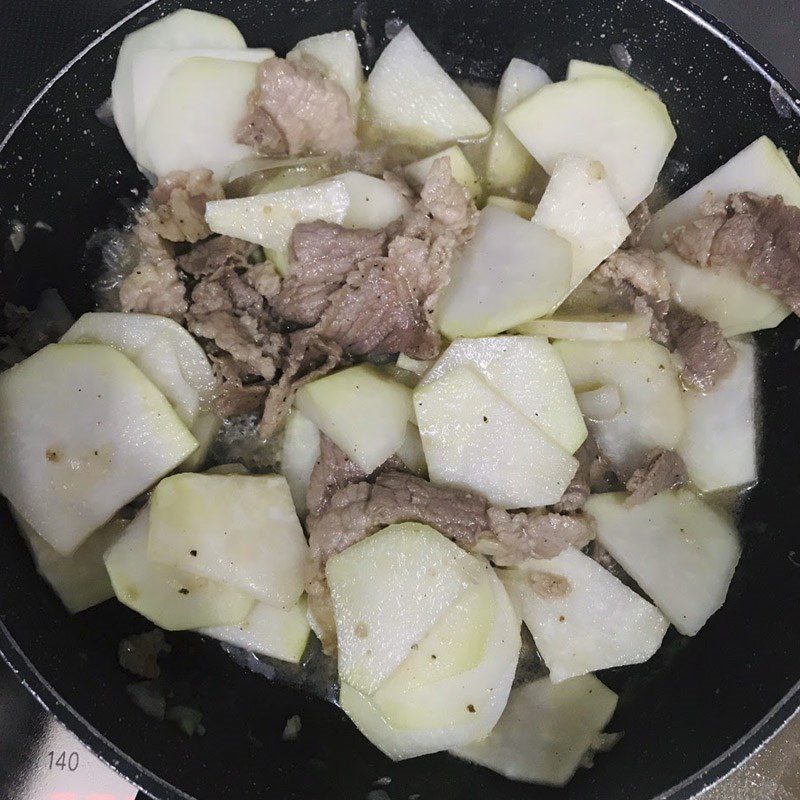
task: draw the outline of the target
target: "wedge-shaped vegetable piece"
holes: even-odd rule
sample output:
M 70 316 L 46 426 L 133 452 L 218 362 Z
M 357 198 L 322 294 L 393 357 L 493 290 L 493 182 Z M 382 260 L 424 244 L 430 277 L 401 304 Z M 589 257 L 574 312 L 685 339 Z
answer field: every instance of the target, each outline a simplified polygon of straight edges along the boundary
M 543 87 L 507 114 L 504 119 L 510 129 L 547 172 L 552 173 L 558 158 L 564 154 L 579 155 L 601 163 L 605 169 L 607 179 L 623 212 L 627 214 L 651 192 L 676 136 L 666 108 L 655 95 L 625 81 L 606 77 L 567 81 Z
M 699 268 L 686 262 L 670 250 L 664 250 L 658 255 L 666 269 L 672 288 L 673 299 L 685 309 L 718 323 L 727 338 L 745 333 L 775 327 L 791 313 L 790 309 L 770 293 L 751 284 L 733 269 L 714 270 Z
M 372 694 L 400 666 L 448 608 L 470 587 L 475 586 L 486 574 L 486 562 L 463 551 L 432 528 L 416 523 L 404 523 L 388 527 L 334 556 L 327 562 L 326 573 L 333 601 L 338 642 L 339 674 L 343 680 L 365 694 Z
M 621 245 L 630 232 L 630 227 L 604 175 L 604 169 L 599 163 L 580 156 L 563 156 L 555 162 L 550 179 L 532 220 L 554 232 L 571 243 L 573 259 L 571 289 L 576 286 Z
M 552 312 L 568 292 L 572 271 L 572 255 L 569 243 L 547 229 L 496 206 L 488 206 L 481 211 L 475 234 L 453 266 L 451 280 L 445 289 L 439 303 L 438 324 L 441 331 L 450 339 L 460 336 L 488 336 L 508 330 L 526 321 Z
M 544 86 L 550 83 L 550 79 L 540 67 L 518 58 L 513 58 L 504 72 L 499 85 L 493 119 L 493 129 L 486 156 L 486 176 L 489 187 L 493 190 L 515 188 L 524 182 L 534 167 L 534 160 L 508 128 L 503 117 L 516 106 Z
M 199 444 L 197 448 L 179 467 L 180 471 L 194 472 L 202 468 L 205 464 L 212 446 L 222 426 L 222 421 L 213 410 L 201 410 L 192 425 L 190 431 Z
M 396 672 L 370 698 L 343 682 L 340 697 L 342 707 L 368 739 L 392 759 L 399 760 L 458 746 L 487 735 L 499 718 L 506 703 L 516 667 L 520 648 L 519 621 L 499 580 L 488 570 L 479 585 L 471 588 L 445 612 L 434 627 Z
M 215 625 L 230 625 L 239 623 L 246 618 L 254 604 L 253 598 L 233 587 L 153 562 L 148 557 L 149 510 L 145 507 L 105 554 L 104 560 L 115 594 L 121 602 L 159 626 L 167 630 L 183 630 Z
M 599 77 L 620 80 L 628 83 L 642 90 L 653 93 L 651 89 L 641 83 L 631 76 L 621 70 L 609 65 L 599 64 L 576 59 L 571 59 L 568 65 L 567 74 L 567 80 L 577 80 L 585 78 L 594 78 Z
M 234 23 L 225 18 L 204 12 L 187 9 L 181 9 L 126 36 L 121 45 L 117 59 L 115 74 L 112 84 L 112 98 L 115 123 L 128 150 L 138 160 L 135 150 L 136 129 L 134 111 L 133 63 L 139 52 L 156 48 L 171 50 L 182 50 L 194 48 L 245 49 L 246 43 Z
M 315 463 L 320 454 L 320 432 L 316 425 L 297 409 L 291 409 L 286 421 L 281 454 L 281 471 L 287 481 L 298 515 L 303 518 L 308 511 L 306 497 L 311 474 Z
M 348 193 L 349 203 L 343 222 L 346 226 L 356 228 L 381 229 L 404 214 L 410 207 L 409 201 L 392 186 L 384 180 L 361 173 L 352 171 L 337 175 L 336 180 L 343 183 Z
M 308 549 L 285 477 L 276 475 L 245 476 L 238 475 L 182 474 L 168 477 L 156 487 L 151 502 L 148 555 L 155 562 L 233 586 L 277 607 L 289 608 L 296 603 L 303 591 Z
M 415 359 L 401 353 L 398 357 L 396 364 L 398 368 L 415 374 L 419 376 L 423 376 L 431 366 L 433 361 Z
M 578 468 L 576 460 L 498 393 L 476 372 L 468 366 L 458 366 L 434 381 L 427 382 L 414 391 L 414 404 L 430 477 L 434 483 L 483 494 L 492 504 L 506 508 L 524 508 L 551 504 L 558 501 Z
M 404 174 L 414 188 L 420 189 L 425 182 L 432 166 L 436 160 L 443 157 L 448 159 L 453 178 L 468 190 L 473 198 L 478 198 L 482 193 L 481 183 L 473 168 L 460 147 L 454 145 L 431 156 L 412 163 L 405 167 Z
M 545 678 L 518 687 L 511 692 L 507 706 L 496 727 L 489 736 L 451 751 L 454 755 L 493 770 L 510 779 L 560 787 L 565 785 L 577 770 L 585 754 L 593 749 L 593 743 L 609 722 L 615 710 L 618 697 L 593 676 L 588 675 L 556 684 Z
M 428 383 L 436 380 L 459 366 L 469 366 L 481 375 L 493 389 L 564 449 L 572 454 L 587 437 L 587 430 L 561 358 L 552 346 L 544 339 L 530 336 L 499 336 L 479 339 L 460 339 L 453 342 L 429 371 L 421 383 Z
M 239 624 L 223 626 L 200 628 L 199 633 L 262 655 L 298 664 L 301 659 L 307 645 L 310 629 L 307 619 L 307 603 L 303 597 L 296 604 L 284 610 L 262 602 L 256 603 L 246 618 Z
M 208 202 L 206 210 L 206 220 L 212 231 L 246 240 L 264 247 L 281 271 L 285 271 L 288 260 L 288 243 L 294 226 L 301 222 L 320 220 L 339 224 L 343 222 L 348 209 L 350 196 L 344 183 L 337 180 L 330 180 L 307 186 L 282 190 L 256 196 Z
M 586 511 L 596 518 L 598 529 L 598 539 L 613 557 L 652 599 L 683 635 L 695 635 L 710 617 L 723 603 L 740 554 L 739 540 L 732 522 L 718 510 L 705 503 L 689 490 L 662 492 L 644 503 L 631 507 L 625 506 L 625 493 L 594 494 L 586 504 Z
M 553 344 L 563 360 L 574 389 L 578 393 L 609 385 L 618 388 L 622 406 L 620 412 L 611 419 L 589 422 L 589 430 L 594 435 L 601 450 L 616 471 L 626 480 L 640 465 L 645 455 L 654 447 L 675 448 L 683 435 L 686 414 L 680 387 L 670 354 L 665 348 L 647 339 L 640 339 L 621 342 L 596 342 L 558 341 Z
M 418 428 L 415 424 L 408 423 L 406 435 L 396 454 L 410 472 L 422 476 L 427 475 L 427 465 L 425 459 L 425 455 Z
M 731 193 L 748 191 L 767 196 L 781 195 L 785 203 L 800 207 L 800 178 L 784 152 L 778 149 L 768 137 L 762 136 L 744 149 L 704 179 L 658 211 L 650 222 L 642 245 L 659 250 L 665 246 L 664 234 L 703 215 L 701 205 L 710 200 L 723 200 Z
M 756 433 L 756 390 L 757 376 L 755 347 L 749 342 L 731 341 L 738 357 L 733 371 L 721 380 L 713 390 L 707 394 L 691 391 L 684 394 L 687 410 L 687 424 L 685 433 L 677 448 L 686 465 L 691 480 L 701 492 L 710 492 L 749 484 L 757 480 Z
M 67 556 L 119 509 L 181 463 L 198 445 L 165 397 L 123 354 L 108 346 L 89 344 L 56 344 L 47 347 L 0 376 L 0 491 L 32 527 L 57 551 Z
M 104 554 L 128 523 L 115 518 L 96 531 L 78 548 L 69 556 L 62 555 L 55 550 L 12 508 L 11 512 L 33 556 L 38 572 L 50 585 L 69 612 L 75 614 L 115 596 L 103 559 Z
M 432 146 L 457 140 L 479 138 L 489 134 L 490 125 L 465 94 L 447 74 L 420 41 L 410 27 L 406 26 L 386 47 L 378 59 L 368 78 L 365 96 L 367 116 L 373 125 L 385 131 L 393 138 L 424 146 Z
M 310 419 L 356 463 L 368 474 L 372 472 L 398 450 L 405 438 L 407 422 L 414 420 L 410 389 L 389 377 L 374 366 L 358 365 L 313 381 L 302 388 L 296 395 L 295 406 Z
M 658 650 L 669 624 L 659 610 L 625 585 L 594 560 L 576 549 L 568 548 L 555 558 L 547 560 L 531 560 L 518 569 L 505 570 L 502 574 L 508 590 L 519 594 L 523 619 L 533 636 L 540 653 L 550 671 L 550 680 L 557 682 L 603 669 L 645 662 Z
M 610 420 L 617 416 L 622 411 L 622 399 L 618 387 L 614 385 L 606 385 L 593 390 L 577 393 L 576 398 L 583 414 L 587 420 L 596 422 Z
M 361 60 L 354 33 L 348 29 L 315 36 L 302 40 L 289 52 L 287 59 L 313 59 L 331 79 L 336 80 L 348 94 L 353 108 L 357 114 L 360 104 L 364 80 Z
M 493 195 L 487 198 L 486 205 L 495 205 L 513 213 L 527 220 L 531 220 L 536 210 L 536 206 L 530 203 L 496 195 Z
M 641 338 L 649 335 L 652 313 L 621 312 L 571 313 L 559 312 L 551 317 L 543 317 L 518 326 L 517 330 L 521 333 L 547 337 L 553 339 L 560 339 L 584 341 L 622 341 Z
M 170 72 L 153 103 L 148 116 L 137 133 L 137 145 L 140 161 L 159 177 L 174 170 L 211 169 L 219 180 L 225 180 L 231 165 L 252 153 L 248 147 L 236 142 L 236 130 L 247 111 L 247 98 L 256 81 L 257 63 L 202 57 L 184 60 Z

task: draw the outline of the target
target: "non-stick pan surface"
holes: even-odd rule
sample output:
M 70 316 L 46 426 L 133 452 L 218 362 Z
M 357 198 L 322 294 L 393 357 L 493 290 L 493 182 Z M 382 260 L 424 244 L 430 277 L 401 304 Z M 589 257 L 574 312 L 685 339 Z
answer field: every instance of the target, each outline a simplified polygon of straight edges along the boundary
M 612 729 L 625 731 L 620 743 L 561 792 L 518 784 L 440 754 L 393 765 L 360 736 L 337 707 L 303 690 L 268 680 L 262 662 L 237 663 L 215 643 L 190 634 L 169 635 L 174 651 L 165 661 L 166 682 L 175 699 L 202 709 L 207 732 L 203 738 L 186 739 L 176 727 L 147 718 L 125 695 L 129 678 L 116 663 L 117 642 L 123 637 L 151 626 L 114 601 L 71 618 L 39 579 L 6 511 L 0 512 L 0 650 L 40 700 L 101 755 L 156 798 L 319 800 L 353 800 L 367 795 L 378 778 L 392 778 L 385 790 L 392 798 L 526 800 L 643 800 L 654 797 L 687 798 L 732 768 L 780 726 L 800 702 L 800 544 L 798 514 L 800 463 L 798 406 L 800 326 L 795 318 L 760 337 L 764 427 L 761 446 L 761 482 L 747 500 L 740 519 L 745 551 L 725 606 L 692 641 L 670 633 L 662 651 L 645 666 L 608 671 L 599 676 L 622 695 Z M 253 45 L 270 45 L 281 53 L 303 36 L 344 28 L 357 30 L 366 64 L 372 63 L 385 43 L 386 20 L 406 20 L 453 75 L 496 82 L 510 57 L 519 56 L 541 64 L 557 80 L 572 56 L 609 63 L 609 45 L 625 43 L 632 59 L 631 74 L 656 88 L 669 106 L 679 137 L 664 174 L 670 192 L 684 189 L 764 132 L 796 158 L 800 144 L 800 123 L 784 94 L 797 95 L 764 60 L 708 16 L 676 0 L 374 0 L 356 3 L 333 0 L 192 0 L 188 5 L 232 16 Z M 6 244 L 0 274 L 0 298 L 31 304 L 43 288 L 56 285 L 74 313 L 91 309 L 95 259 L 84 247 L 95 230 L 122 219 L 145 186 L 114 131 L 98 122 L 94 111 L 108 94 L 117 48 L 126 33 L 177 7 L 176 2 L 158 2 L 134 9 L 116 26 L 89 42 L 79 56 L 45 85 L 30 107 L 16 110 L 0 152 L 0 234 L 4 241 L 13 218 L 29 223 L 27 242 L 17 254 Z M 297 742 L 281 740 L 286 719 L 298 713 L 303 727 Z M 41 219 L 53 232 L 31 224 Z

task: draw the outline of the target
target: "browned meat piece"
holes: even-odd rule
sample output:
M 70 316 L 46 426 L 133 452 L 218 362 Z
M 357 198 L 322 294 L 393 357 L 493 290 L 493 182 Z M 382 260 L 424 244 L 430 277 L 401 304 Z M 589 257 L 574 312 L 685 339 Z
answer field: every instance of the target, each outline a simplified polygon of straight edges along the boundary
M 714 213 L 702 217 L 668 234 L 668 240 L 673 250 L 683 259 L 700 267 L 707 267 L 714 238 L 726 221 L 726 215 L 722 213 Z
M 149 201 L 155 216 L 154 229 L 161 237 L 173 242 L 187 242 L 194 243 L 211 235 L 211 231 L 205 220 L 206 203 L 211 200 L 225 199 L 225 195 L 221 185 L 214 179 L 212 171 L 203 169 L 191 171 L 174 171 L 162 178 L 150 194 Z
M 626 506 L 635 506 L 648 500 L 662 491 L 679 488 L 686 483 L 686 467 L 681 457 L 673 451 L 658 448 L 648 453 L 642 466 L 636 470 L 626 484 L 626 489 L 631 493 L 626 501 Z
M 312 470 L 306 496 L 309 513 L 313 515 L 319 515 L 327 506 L 332 496 L 340 490 L 353 483 L 363 481 L 367 476 L 360 467 L 348 458 L 343 451 L 322 433 L 320 439 L 320 455 Z
M 600 452 L 593 437 L 590 433 L 584 442 L 574 455 L 578 462 L 578 470 L 558 503 L 552 506 L 552 510 L 558 513 L 567 513 L 579 510 L 584 504 L 592 492 L 602 492 L 609 491 L 615 487 L 616 478 L 607 462 Z
M 647 227 L 652 219 L 652 215 L 647 200 L 640 202 L 628 216 L 628 223 L 631 231 L 621 248 L 628 249 L 636 248 L 639 244 Z
M 233 358 L 226 354 L 218 354 L 210 353 L 209 357 L 220 385 L 216 395 L 214 404 L 216 412 L 223 418 L 254 412 L 262 408 L 267 392 L 267 388 L 263 381 L 246 385 L 242 383 L 241 367 Z
M 215 273 L 224 268 L 237 269 L 247 268 L 254 261 L 260 261 L 262 253 L 260 247 L 245 241 L 226 236 L 216 236 L 193 247 L 185 254 L 177 257 L 177 264 L 182 271 L 196 278 L 200 278 Z
M 256 88 L 249 97 L 249 113 L 240 124 L 236 140 L 252 147 L 260 154 L 270 156 L 294 156 L 306 154 L 347 153 L 357 147 L 356 126 L 356 110 L 352 108 L 348 95 L 338 83 L 330 79 L 308 62 L 290 61 L 275 57 L 264 61 L 259 68 Z
M 565 597 L 572 591 L 572 585 L 566 577 L 547 572 L 533 571 L 527 576 L 527 580 L 531 585 L 535 594 L 542 599 L 556 599 Z

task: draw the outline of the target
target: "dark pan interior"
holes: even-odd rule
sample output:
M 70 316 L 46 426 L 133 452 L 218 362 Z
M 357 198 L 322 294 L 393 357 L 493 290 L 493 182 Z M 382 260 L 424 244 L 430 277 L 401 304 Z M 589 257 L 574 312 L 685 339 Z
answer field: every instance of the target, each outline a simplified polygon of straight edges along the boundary
M 116 645 L 122 636 L 150 628 L 146 622 L 114 601 L 72 618 L 39 580 L 6 512 L 0 522 L 0 647 L 35 692 L 107 759 L 159 798 L 190 796 L 203 800 L 363 798 L 379 777 L 392 778 L 386 789 L 392 798 L 528 800 L 641 800 L 659 795 L 687 798 L 754 748 L 796 707 L 800 657 L 800 568 L 797 523 L 800 425 L 797 410 L 800 324 L 793 318 L 776 331 L 760 335 L 764 422 L 760 485 L 750 494 L 742 514 L 744 554 L 724 609 L 691 642 L 675 635 L 648 665 L 600 674 L 622 697 L 612 729 L 626 732 L 618 746 L 560 792 L 513 783 L 440 754 L 394 765 L 364 740 L 336 707 L 294 688 L 278 685 L 233 661 L 217 644 L 186 633 L 168 636 L 175 649 L 165 662 L 167 683 L 177 699 L 200 707 L 208 731 L 203 738 L 187 739 L 175 727 L 149 719 L 126 698 L 127 675 L 116 664 Z M 631 74 L 658 89 L 668 106 L 680 135 L 665 173 L 670 191 L 684 189 L 764 132 L 796 158 L 800 139 L 798 117 L 778 114 L 766 79 L 729 42 L 709 30 L 707 20 L 673 2 L 637 0 L 373 0 L 357 3 L 328 0 L 193 0 L 189 5 L 232 16 L 253 45 L 270 45 L 281 53 L 303 36 L 356 26 L 369 64 L 385 43 L 384 23 L 393 17 L 408 21 L 452 74 L 496 82 L 510 57 L 520 56 L 541 64 L 557 79 L 571 56 L 610 63 L 609 45 L 626 43 L 632 57 Z M 0 230 L 4 243 L 10 219 L 48 222 L 53 232 L 33 228 L 19 254 L 6 243 L 0 275 L 0 297 L 30 304 L 44 287 L 57 286 L 74 313 L 91 309 L 94 260 L 85 254 L 85 242 L 98 227 L 123 219 L 128 205 L 145 186 L 115 132 L 97 121 L 94 110 L 108 94 L 116 51 L 124 33 L 179 5 L 161 2 L 135 16 L 93 46 L 35 104 L 0 152 Z M 299 713 L 303 730 L 295 743 L 281 741 L 286 718 Z

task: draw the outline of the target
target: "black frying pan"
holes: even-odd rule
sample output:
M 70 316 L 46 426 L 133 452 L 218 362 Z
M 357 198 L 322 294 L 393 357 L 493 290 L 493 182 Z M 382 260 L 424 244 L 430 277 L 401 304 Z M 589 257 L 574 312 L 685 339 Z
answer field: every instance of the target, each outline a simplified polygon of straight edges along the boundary
M 599 677 L 622 696 L 612 729 L 626 732 L 620 744 L 561 792 L 526 786 L 439 754 L 393 765 L 367 742 L 336 707 L 297 688 L 277 684 L 235 662 L 215 643 L 191 634 L 170 634 L 173 652 L 165 661 L 166 680 L 175 699 L 202 709 L 207 732 L 203 738 L 186 739 L 176 728 L 147 717 L 126 698 L 127 675 L 117 666 L 116 647 L 122 637 L 151 626 L 114 601 L 71 618 L 38 577 L 5 509 L 0 511 L 0 648 L 13 669 L 42 702 L 99 754 L 156 798 L 212 800 L 362 798 L 382 776 L 392 779 L 386 790 L 394 800 L 417 794 L 424 800 L 544 800 L 644 800 L 648 798 L 688 798 L 735 766 L 777 730 L 800 704 L 800 547 L 797 506 L 800 469 L 800 416 L 797 411 L 800 323 L 794 318 L 760 337 L 764 427 L 760 484 L 750 495 L 741 514 L 744 553 L 725 606 L 692 641 L 670 633 L 661 651 L 645 666 L 605 671 Z M 796 92 L 756 53 L 709 16 L 678 0 L 374 0 L 356 4 L 335 0 L 193 0 L 189 5 L 232 16 L 253 45 L 269 45 L 282 52 L 307 35 L 353 26 L 360 35 L 366 64 L 372 63 L 385 42 L 384 21 L 395 16 L 409 22 L 442 63 L 455 75 L 496 82 L 510 57 L 517 55 L 542 64 L 555 79 L 563 75 L 570 56 L 608 62 L 611 43 L 625 42 L 633 58 L 631 74 L 656 88 L 672 112 L 679 136 L 664 175 L 669 190 L 681 191 L 764 132 L 796 158 L 800 141 L 800 120 L 785 103 L 774 103 L 779 86 L 796 98 Z M 94 110 L 108 94 L 116 51 L 125 33 L 178 6 L 177 2 L 148 3 L 94 40 L 20 115 L 0 148 L 0 233 L 5 239 L 10 218 L 46 221 L 55 231 L 32 230 L 19 254 L 6 245 L 0 279 L 0 298 L 31 304 L 43 288 L 56 285 L 74 313 L 92 308 L 91 280 L 97 261 L 83 247 L 95 228 L 124 218 L 132 189 L 146 189 L 115 132 L 96 121 Z M 297 742 L 283 742 L 281 735 L 288 716 L 300 714 L 303 729 Z

